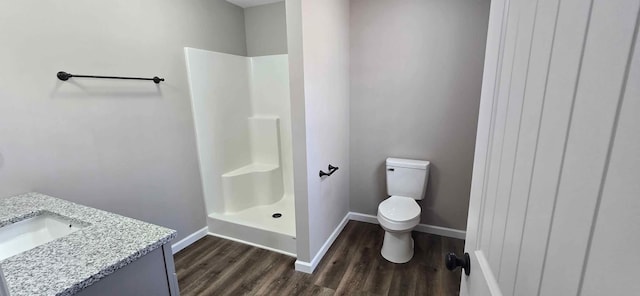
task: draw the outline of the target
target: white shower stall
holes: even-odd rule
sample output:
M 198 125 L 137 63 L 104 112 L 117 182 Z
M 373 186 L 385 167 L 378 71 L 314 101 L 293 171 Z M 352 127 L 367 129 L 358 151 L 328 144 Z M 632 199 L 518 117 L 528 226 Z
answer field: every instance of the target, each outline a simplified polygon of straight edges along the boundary
M 185 48 L 195 125 L 200 168 L 208 220 L 209 232 L 218 236 L 259 246 L 292 256 L 296 255 L 292 152 L 288 60 L 287 54 L 255 57 L 239 56 L 191 48 Z

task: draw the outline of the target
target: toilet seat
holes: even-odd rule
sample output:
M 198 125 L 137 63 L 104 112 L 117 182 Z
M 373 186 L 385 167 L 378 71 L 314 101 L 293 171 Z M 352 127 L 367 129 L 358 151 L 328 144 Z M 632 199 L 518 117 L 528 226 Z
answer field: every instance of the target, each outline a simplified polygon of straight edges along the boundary
M 400 196 L 391 196 L 379 204 L 378 211 L 378 219 L 380 223 L 386 230 L 395 231 L 399 231 L 411 229 L 419 223 L 421 210 L 416 201 L 412 198 Z
M 411 220 L 420 215 L 421 209 L 417 203 L 414 199 L 408 197 L 398 196 L 391 196 L 385 200 L 380 203 L 378 209 L 379 213 L 386 218 L 393 221 L 402 222 Z

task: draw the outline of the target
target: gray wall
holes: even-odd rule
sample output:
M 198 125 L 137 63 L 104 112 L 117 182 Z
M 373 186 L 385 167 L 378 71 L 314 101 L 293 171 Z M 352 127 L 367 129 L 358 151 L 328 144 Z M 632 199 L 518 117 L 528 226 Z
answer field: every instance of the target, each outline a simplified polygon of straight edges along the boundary
M 0 64 L 3 70 L 0 74 L 0 198 L 32 190 L 176 229 L 179 233 L 179 239 L 205 226 L 205 211 L 197 159 L 193 123 L 183 47 L 187 46 L 246 56 L 243 10 L 222 0 L 177 0 L 103 1 L 5 0 L 0 5 Z M 140 82 L 72 79 L 68 82 L 57 81 L 55 73 L 61 70 L 82 74 L 92 74 L 144 76 L 162 76 L 167 80 L 158 86 L 150 82 Z
M 280 54 L 287 54 L 287 34 L 285 8 L 285 1 L 246 8 L 244 11 L 246 34 L 247 56 L 258 56 Z
M 489 7 L 490 0 L 352 0 L 350 12 L 351 42 L 350 46 L 351 66 L 350 146 L 351 160 L 350 210 L 376 216 L 378 204 L 387 197 L 384 163 L 386 157 L 412 158 L 430 160 L 432 165 L 426 198 L 422 202 L 422 223 L 465 230 L 467 215 L 477 119 L 480 95 Z

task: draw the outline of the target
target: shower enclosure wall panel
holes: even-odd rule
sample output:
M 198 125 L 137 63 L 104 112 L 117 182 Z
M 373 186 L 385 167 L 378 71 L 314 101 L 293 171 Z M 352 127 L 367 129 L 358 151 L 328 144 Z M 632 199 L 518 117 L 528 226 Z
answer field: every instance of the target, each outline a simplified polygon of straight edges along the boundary
M 274 55 L 254 57 L 250 58 L 250 68 L 249 72 L 251 89 L 251 104 L 253 112 L 256 116 L 270 115 L 279 117 L 280 152 L 281 154 L 280 160 L 283 172 L 284 190 L 286 198 L 293 198 L 293 170 L 291 116 L 289 85 L 288 55 L 284 54 L 282 55 Z
M 249 123 L 251 139 L 252 163 L 222 175 L 223 183 L 224 209 L 223 213 L 236 212 L 255 206 L 273 204 L 282 198 L 284 193 L 282 169 L 280 165 L 279 132 L 278 118 L 274 117 L 269 118 L 251 117 Z
M 211 213 L 217 210 L 224 209 L 223 188 L 221 175 L 240 167 L 247 165 L 251 162 L 251 153 L 249 123 L 248 118 L 252 116 L 252 108 L 250 98 L 249 74 L 246 57 L 244 57 L 190 48 L 185 48 L 185 53 L 190 86 L 200 168 L 207 213 Z
M 189 48 L 185 48 L 185 52 L 189 77 L 200 167 L 205 201 L 208 215 L 208 228 L 211 234 L 251 244 L 294 256 L 296 252 L 295 209 L 293 191 L 293 171 L 288 63 L 288 55 L 279 55 L 256 57 L 244 57 Z
M 249 117 L 249 124 L 250 138 L 252 157 L 252 162 L 257 163 L 271 165 L 280 166 L 280 146 L 279 117 Z

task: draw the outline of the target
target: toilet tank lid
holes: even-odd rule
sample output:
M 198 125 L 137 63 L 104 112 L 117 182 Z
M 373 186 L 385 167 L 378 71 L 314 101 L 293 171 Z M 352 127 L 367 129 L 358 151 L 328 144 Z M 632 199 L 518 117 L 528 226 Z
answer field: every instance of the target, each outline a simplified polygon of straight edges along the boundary
M 417 169 L 421 169 L 425 170 L 429 167 L 430 163 L 429 161 L 421 160 L 404 159 L 396 158 L 387 158 L 386 161 L 386 165 L 388 166 L 399 167 Z

